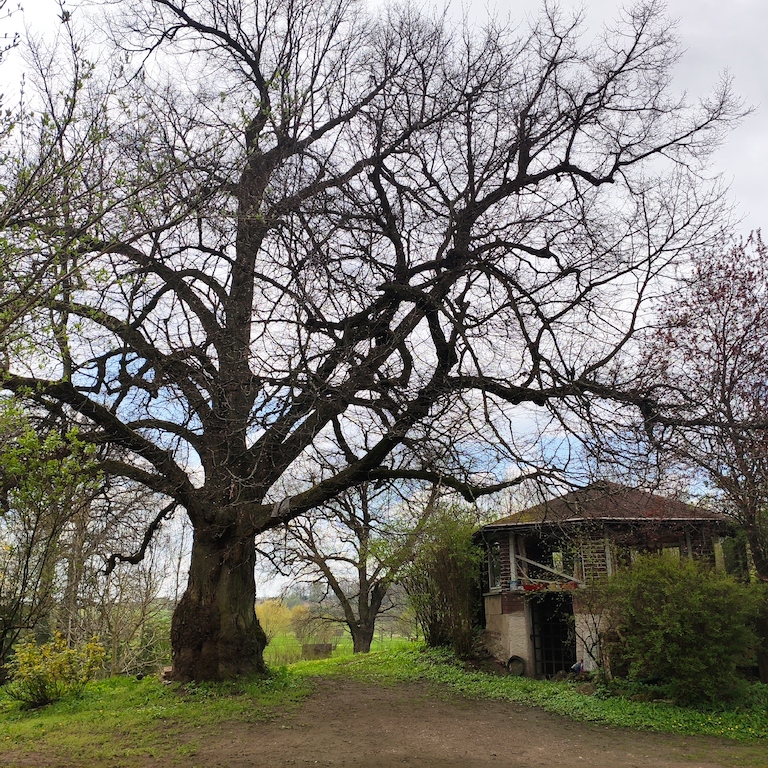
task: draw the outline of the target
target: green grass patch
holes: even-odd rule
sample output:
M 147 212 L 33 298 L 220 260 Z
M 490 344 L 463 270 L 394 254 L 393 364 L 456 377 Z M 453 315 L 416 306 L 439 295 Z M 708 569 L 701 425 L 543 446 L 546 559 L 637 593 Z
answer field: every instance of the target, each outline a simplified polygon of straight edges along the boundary
M 58 758 L 67 757 L 71 762 L 92 761 L 117 766 L 130 766 L 132 758 L 139 756 L 158 758 L 194 754 L 197 747 L 194 735 L 196 729 L 231 721 L 250 722 L 269 719 L 280 709 L 291 707 L 308 695 L 312 686 L 311 681 L 282 669 L 263 679 L 244 680 L 229 684 L 165 685 L 155 677 L 147 677 L 140 681 L 134 678 L 116 677 L 89 684 L 81 696 L 64 700 L 37 710 L 25 710 L 0 694 L 0 751 L 15 750 L 25 754 L 41 752 Z
M 291 633 L 277 634 L 268 644 L 264 653 L 264 658 L 268 665 L 275 667 L 289 665 L 299 662 L 302 658 L 302 646 L 299 640 Z M 378 634 L 374 638 L 371 645 L 371 652 L 378 652 L 413 647 L 413 643 L 403 637 Z M 332 653 L 332 658 L 347 658 L 353 656 L 353 642 L 349 633 L 345 632 L 342 636 L 334 640 L 335 647 Z
M 299 677 L 326 676 L 345 676 L 380 684 L 425 680 L 443 686 L 449 691 L 471 698 L 488 698 L 541 707 L 545 710 L 580 720 L 636 729 L 691 735 L 707 735 L 747 741 L 768 739 L 768 686 L 752 685 L 750 699 L 737 705 L 701 708 L 682 707 L 664 702 L 641 702 L 608 695 L 603 689 L 594 693 L 586 692 L 584 684 L 534 680 L 529 678 L 505 677 L 468 670 L 448 652 L 420 650 L 412 646 L 388 652 L 354 657 L 301 662 L 290 668 Z

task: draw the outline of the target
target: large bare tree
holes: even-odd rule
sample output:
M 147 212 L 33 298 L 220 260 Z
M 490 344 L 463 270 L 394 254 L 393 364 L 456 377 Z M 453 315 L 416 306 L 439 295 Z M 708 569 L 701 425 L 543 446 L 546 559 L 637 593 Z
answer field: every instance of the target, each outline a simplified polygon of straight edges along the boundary
M 40 248 L 55 248 L 62 230 L 79 232 L 66 246 L 67 278 L 47 295 L 46 312 L 28 312 L 23 321 L 37 345 L 3 353 L 2 384 L 47 408 L 78 414 L 82 438 L 113 446 L 102 471 L 122 475 L 168 497 L 170 505 L 147 526 L 149 536 L 174 505 L 184 509 L 195 529 L 188 586 L 172 620 L 175 678 L 221 678 L 263 669 L 264 636 L 254 616 L 254 537 L 364 482 L 400 478 L 438 482 L 471 498 L 500 488 L 531 468 L 539 426 L 590 416 L 589 403 L 602 398 L 643 399 L 624 391 L 614 361 L 634 335 L 647 296 L 679 254 L 707 243 L 722 214 L 718 190 L 706 178 L 703 159 L 738 111 L 725 85 L 693 109 L 669 93 L 670 72 L 679 50 L 657 2 L 640 3 L 593 45 L 581 44 L 578 24 L 549 6 L 530 28 L 457 29 L 406 6 L 372 17 L 351 0 L 124 0 L 124 19 L 113 19 L 126 67 L 126 84 L 112 93 L 97 176 L 110 207 L 90 225 L 99 196 L 65 206 L 34 233 Z

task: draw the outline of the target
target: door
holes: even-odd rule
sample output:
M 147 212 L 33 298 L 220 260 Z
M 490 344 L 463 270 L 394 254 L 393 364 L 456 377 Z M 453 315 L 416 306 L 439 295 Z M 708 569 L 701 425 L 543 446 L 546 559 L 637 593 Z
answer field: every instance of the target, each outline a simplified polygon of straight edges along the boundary
M 570 594 L 558 593 L 538 595 L 531 599 L 532 634 L 536 672 L 537 677 L 549 678 L 560 672 L 568 672 L 576 662 L 576 647 L 574 627 L 572 598 Z

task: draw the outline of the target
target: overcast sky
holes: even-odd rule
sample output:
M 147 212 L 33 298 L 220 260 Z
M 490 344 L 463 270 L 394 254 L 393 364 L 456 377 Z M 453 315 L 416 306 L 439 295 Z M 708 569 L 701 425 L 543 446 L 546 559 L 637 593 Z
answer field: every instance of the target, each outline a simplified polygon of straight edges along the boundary
M 741 220 L 740 233 L 763 227 L 768 235 L 768 184 L 764 178 L 768 162 L 768 0 L 666 0 L 668 15 L 678 23 L 678 33 L 685 51 L 676 71 L 675 88 L 687 91 L 692 99 L 709 93 L 726 69 L 733 76 L 735 93 L 755 109 L 730 135 L 713 159 L 714 166 L 730 185 L 732 197 Z M 618 9 L 632 3 L 610 0 L 560 0 L 558 5 L 567 10 L 584 9 L 589 30 L 599 30 L 603 22 L 616 17 Z M 485 8 L 496 7 L 498 16 L 524 17 L 526 13 L 533 14 L 542 6 L 540 0 L 464 0 L 463 7 L 469 10 L 469 18 L 482 16 Z
M 742 219 L 740 230 L 743 234 L 763 226 L 768 230 L 768 185 L 763 178 L 768 163 L 768 0 L 667 0 L 668 14 L 678 21 L 678 32 L 686 52 L 677 68 L 675 87 L 687 90 L 692 99 L 707 94 L 718 81 L 720 74 L 727 69 L 733 77 L 735 91 L 756 111 L 731 133 L 726 143 L 714 156 L 714 166 L 730 184 L 732 198 Z M 488 8 L 495 9 L 497 16 L 523 20 L 527 14 L 535 14 L 541 5 L 540 0 L 452 0 L 453 8 L 464 7 L 471 21 L 481 21 Z M 589 30 L 598 30 L 603 22 L 616 16 L 617 9 L 626 4 L 609 0 L 560 0 L 561 8 L 568 10 L 584 9 Z M 56 0 L 22 0 L 27 21 L 32 27 L 56 29 Z M 11 71 L 9 66 L 2 72 L 6 78 Z M 69 0 L 68 7 L 77 6 L 76 0 Z M 429 4 L 430 0 L 417 0 L 417 4 Z

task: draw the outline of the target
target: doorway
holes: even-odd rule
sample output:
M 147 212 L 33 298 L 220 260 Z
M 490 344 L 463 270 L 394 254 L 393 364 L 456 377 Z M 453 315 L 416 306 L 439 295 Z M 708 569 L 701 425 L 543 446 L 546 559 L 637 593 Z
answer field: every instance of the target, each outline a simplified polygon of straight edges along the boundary
M 532 599 L 530 605 L 531 609 L 532 635 L 535 665 L 537 677 L 551 678 L 559 672 L 568 672 L 576 662 L 576 643 L 574 627 L 572 595 L 560 593 L 538 595 Z

